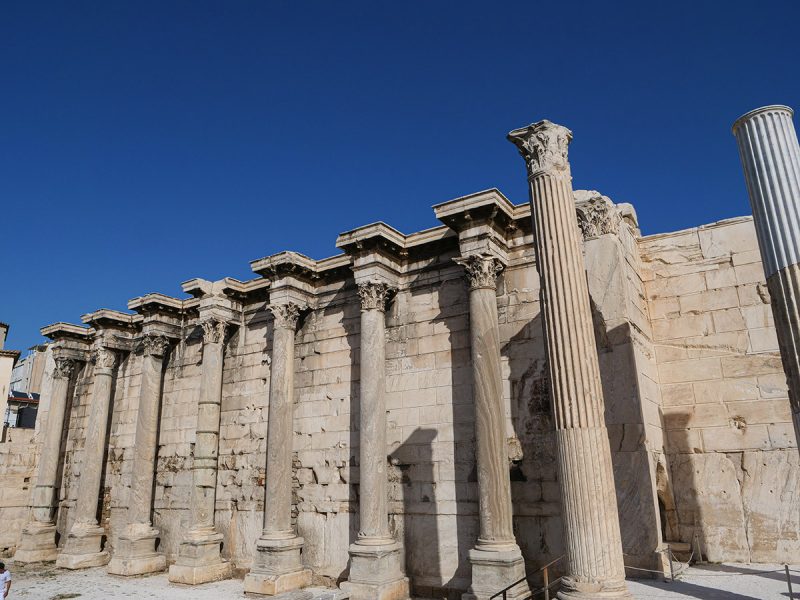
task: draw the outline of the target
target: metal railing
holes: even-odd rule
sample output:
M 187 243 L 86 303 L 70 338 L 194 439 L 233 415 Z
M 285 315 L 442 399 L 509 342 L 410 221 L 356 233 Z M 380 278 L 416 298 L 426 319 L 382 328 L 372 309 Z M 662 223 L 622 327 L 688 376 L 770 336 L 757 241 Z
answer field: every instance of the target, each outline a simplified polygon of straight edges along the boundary
M 544 600 L 550 600 L 550 588 L 554 586 L 561 581 L 560 577 L 550 583 L 548 569 L 563 559 L 564 555 L 561 556 L 541 567 L 535 573 L 542 572 L 544 586 L 530 593 L 522 600 L 533 600 L 539 594 L 544 592 Z M 489 600 L 494 600 L 500 598 L 503 600 L 508 600 L 508 592 L 522 583 L 527 581 L 527 577 L 523 577 L 507 586 L 490 597 Z

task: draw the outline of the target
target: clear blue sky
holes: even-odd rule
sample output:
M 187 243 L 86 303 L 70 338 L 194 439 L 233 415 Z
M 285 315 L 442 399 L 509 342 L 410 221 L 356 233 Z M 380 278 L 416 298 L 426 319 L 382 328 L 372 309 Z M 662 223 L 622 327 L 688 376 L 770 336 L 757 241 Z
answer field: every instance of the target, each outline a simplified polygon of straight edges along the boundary
M 8 2 L 0 3 L 0 218 L 4 226 L 0 320 L 12 324 L 8 348 L 24 348 L 40 341 L 39 327 L 60 320 L 78 322 L 81 314 L 102 307 L 124 309 L 129 298 L 153 291 L 181 296 L 179 283 L 192 277 L 250 279 L 249 261 L 287 248 L 320 258 L 334 254 L 337 233 L 380 219 L 407 233 L 436 225 L 430 205 L 489 187 L 498 187 L 516 203 L 527 201 L 524 165 L 504 134 L 543 117 L 569 126 L 575 135 L 570 152 L 575 188 L 590 188 L 635 205 L 645 234 L 666 231 L 750 213 L 731 125 L 741 113 L 764 104 L 783 103 L 800 109 L 800 2 L 436 2 L 145 2 Z

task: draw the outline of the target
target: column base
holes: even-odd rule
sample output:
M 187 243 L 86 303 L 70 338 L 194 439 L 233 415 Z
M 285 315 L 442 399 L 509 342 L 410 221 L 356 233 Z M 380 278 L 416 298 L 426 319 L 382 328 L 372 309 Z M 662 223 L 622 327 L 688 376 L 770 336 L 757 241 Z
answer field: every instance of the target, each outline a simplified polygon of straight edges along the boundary
M 190 533 L 186 540 L 180 544 L 176 563 L 169 567 L 169 582 L 193 585 L 226 579 L 231 577 L 232 571 L 230 563 L 222 559 L 220 552 L 220 546 L 223 539 L 222 535 L 213 531 L 200 534 Z
M 355 543 L 350 546 L 349 551 L 351 562 L 349 579 L 340 585 L 341 589 L 349 594 L 351 600 L 407 600 L 409 596 L 409 581 L 402 572 L 401 555 L 401 545 L 393 540 L 388 543 L 374 545 Z
M 166 567 L 166 556 L 155 551 L 156 540 L 159 534 L 158 530 L 147 525 L 130 525 L 120 537 L 113 557 L 108 565 L 107 572 L 114 575 L 129 576 L 139 575 L 164 571 Z
M 522 579 L 522 581 L 507 591 L 506 596 L 507 600 L 520 600 L 530 596 L 530 590 L 526 580 L 525 565 L 519 547 L 515 544 L 501 546 L 496 550 L 486 550 L 477 548 L 470 550 L 469 557 L 472 568 L 472 581 L 469 591 L 462 595 L 462 600 L 487 600 L 511 584 Z
M 568 577 L 563 577 L 561 583 L 561 588 L 556 597 L 560 600 L 634 600 L 633 596 L 628 590 L 624 580 L 620 582 L 602 583 L 580 583 L 575 581 Z
M 58 550 L 55 543 L 56 529 L 55 524 L 32 521 L 23 528 L 20 543 L 14 555 L 15 564 L 25 564 L 56 561 L 58 554 Z
M 279 539 L 261 538 L 257 541 L 253 567 L 244 580 L 244 592 L 266 595 L 273 595 L 309 586 L 311 582 L 311 570 L 303 568 L 300 557 L 301 551 L 304 541 L 302 537 L 295 537 Z
M 71 569 L 79 569 L 106 565 L 109 561 L 110 557 L 109 553 L 101 549 L 102 541 L 105 531 L 101 526 L 86 524 L 75 524 L 68 533 L 66 541 L 56 561 L 56 567 Z

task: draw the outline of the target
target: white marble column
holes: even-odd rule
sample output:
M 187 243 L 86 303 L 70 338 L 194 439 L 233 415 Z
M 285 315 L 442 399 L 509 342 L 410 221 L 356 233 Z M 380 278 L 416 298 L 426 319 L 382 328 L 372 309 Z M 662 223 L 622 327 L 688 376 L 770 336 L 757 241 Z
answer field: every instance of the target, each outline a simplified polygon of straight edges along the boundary
M 108 573 L 129 576 L 161 571 L 166 568 L 166 557 L 155 549 L 159 531 L 151 525 L 151 510 L 153 498 L 155 463 L 157 451 L 159 419 L 164 357 L 169 347 L 169 338 L 150 333 L 142 339 L 142 368 L 132 473 L 127 512 L 127 523 L 119 538 L 113 557 L 108 566 Z
M 23 529 L 19 545 L 14 557 L 15 563 L 19 564 L 52 561 L 56 560 L 58 553 L 55 542 L 56 527 L 54 516 L 54 507 L 58 500 L 58 479 L 61 444 L 71 381 L 76 368 L 76 361 L 63 355 L 61 349 L 55 347 L 53 351 L 55 366 L 52 376 L 52 392 L 43 439 L 35 487 L 30 521 Z
M 737 140 L 754 218 L 755 226 L 768 286 L 782 361 L 787 379 L 796 439 L 800 441 L 800 265 L 800 155 L 800 147 L 792 120 L 793 110 L 785 106 L 767 106 L 747 113 L 734 123 L 733 132 Z
M 503 398 L 498 313 L 496 295 L 496 276 L 503 268 L 499 260 L 491 256 L 474 254 L 455 260 L 465 267 L 469 283 L 470 329 L 475 417 L 476 454 L 479 496 L 479 535 L 476 545 L 470 552 L 472 579 L 469 591 L 462 597 L 466 600 L 486 600 L 502 589 L 525 577 L 525 564 L 513 532 L 512 520 L 513 514 Z M 527 582 L 522 582 L 506 592 L 509 599 L 526 598 L 530 592 Z
M 311 585 L 311 571 L 302 567 L 301 552 L 304 540 L 295 533 L 291 523 L 292 458 L 293 442 L 294 364 L 295 334 L 299 317 L 304 307 L 291 303 L 269 305 L 274 318 L 272 359 L 270 377 L 264 528 L 256 546 L 256 553 L 251 570 L 244 580 L 244 592 L 272 595 Z
M 632 598 L 626 585 L 609 440 L 604 418 L 604 405 L 582 248 L 582 239 L 578 227 L 567 152 L 572 133 L 564 127 L 545 120 L 512 132 L 507 137 L 518 148 L 527 165 L 530 191 L 537 265 L 540 274 L 542 310 L 552 397 L 566 553 L 566 573 L 558 597 L 563 599 Z
M 220 552 L 223 536 L 216 531 L 214 521 L 216 494 L 223 370 L 224 342 L 227 323 L 213 318 L 202 320 L 203 338 L 202 378 L 194 450 L 192 492 L 190 503 L 191 524 L 179 549 L 177 561 L 169 568 L 169 581 L 192 585 L 229 578 L 231 574 L 230 563 L 222 559 Z
M 93 350 L 94 371 L 92 392 L 84 442 L 84 451 L 79 484 L 80 492 L 76 501 L 74 522 L 68 534 L 63 548 L 57 559 L 57 566 L 70 569 L 76 569 L 104 565 L 108 563 L 109 555 L 102 547 L 102 540 L 106 530 L 98 523 L 97 512 L 101 497 L 101 485 L 103 473 L 103 464 L 116 358 L 114 352 L 98 343 Z
M 361 303 L 360 358 L 359 505 L 360 527 L 357 540 L 349 549 L 351 561 L 348 581 L 341 585 L 349 593 L 351 600 L 406 600 L 409 596 L 408 579 L 403 575 L 401 545 L 391 536 L 388 524 L 388 487 L 386 433 L 385 370 L 385 307 L 392 290 L 386 283 L 377 280 L 360 283 L 358 289 Z

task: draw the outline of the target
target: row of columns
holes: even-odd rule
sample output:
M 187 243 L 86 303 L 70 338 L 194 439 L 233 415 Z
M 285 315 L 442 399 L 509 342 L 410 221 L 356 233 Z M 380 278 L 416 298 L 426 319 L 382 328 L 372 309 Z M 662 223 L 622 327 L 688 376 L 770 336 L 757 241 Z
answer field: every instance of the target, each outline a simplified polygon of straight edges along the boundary
M 555 420 L 567 563 L 561 598 L 627 598 L 611 462 L 580 236 L 576 221 L 567 154 L 570 131 L 545 121 L 508 134 L 528 165 L 537 263 L 541 277 L 541 296 Z M 479 251 L 468 251 L 473 241 L 465 241 L 460 260 L 468 277 L 480 525 L 479 537 L 470 553 L 473 580 L 464 600 L 485 600 L 504 587 L 508 599 L 528 596 L 523 557 L 514 537 L 503 400 L 496 278 L 504 263 L 491 244 Z M 403 574 L 399 543 L 391 537 L 388 519 L 385 382 L 385 305 L 396 287 L 390 277 L 364 277 L 373 271 L 354 268 L 361 302 L 360 459 L 361 470 L 360 532 L 350 548 L 350 579 L 343 586 L 354 600 L 408 598 L 408 581 Z M 273 281 L 271 310 L 274 324 L 270 380 L 264 526 L 257 542 L 253 565 L 243 584 L 246 592 L 272 595 L 311 584 L 311 573 L 300 560 L 303 542 L 291 525 L 291 503 L 295 336 L 300 318 L 309 307 L 294 287 L 282 295 Z M 221 535 L 215 529 L 214 516 L 225 320 L 204 320 L 202 390 L 199 404 L 189 528 L 170 573 L 170 580 L 192 584 L 228 577 L 231 568 L 220 556 Z M 152 526 L 151 511 L 164 357 L 171 343 L 169 337 L 153 330 L 142 339 L 142 373 L 127 524 L 107 570 L 118 575 L 136 575 L 165 569 L 165 556 L 155 548 L 159 532 Z M 87 446 L 84 470 L 91 494 L 81 500 L 59 564 L 73 568 L 103 563 L 109 558 L 100 547 L 102 532 L 96 518 L 104 443 L 113 376 L 113 358 L 100 345 L 95 348 L 96 374 L 88 432 L 97 437 Z M 57 360 L 52 403 L 35 495 L 33 519 L 25 531 L 17 560 L 51 560 L 55 553 L 52 513 L 59 449 L 72 363 Z M 31 553 L 30 541 L 47 537 L 51 547 L 39 554 Z

